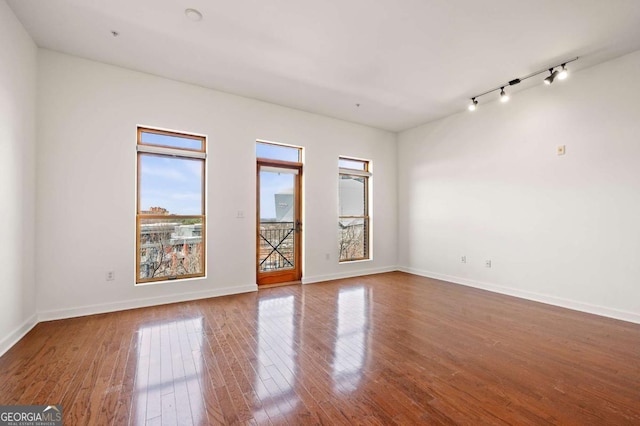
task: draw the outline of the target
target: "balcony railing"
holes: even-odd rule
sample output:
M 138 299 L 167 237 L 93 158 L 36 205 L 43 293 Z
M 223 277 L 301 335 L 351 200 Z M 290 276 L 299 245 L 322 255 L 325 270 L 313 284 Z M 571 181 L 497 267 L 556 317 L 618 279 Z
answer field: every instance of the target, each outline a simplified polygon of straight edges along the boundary
M 294 268 L 295 238 L 295 231 L 294 222 L 261 222 L 260 225 L 259 245 L 260 249 L 259 254 L 259 270 L 262 272 L 268 272 Z

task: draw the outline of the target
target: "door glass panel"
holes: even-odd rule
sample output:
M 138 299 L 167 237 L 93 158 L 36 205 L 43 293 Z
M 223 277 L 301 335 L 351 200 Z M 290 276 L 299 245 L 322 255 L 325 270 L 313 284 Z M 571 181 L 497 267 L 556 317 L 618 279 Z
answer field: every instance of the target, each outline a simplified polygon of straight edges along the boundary
M 260 182 L 260 205 L 259 266 L 260 272 L 267 272 L 295 268 L 295 205 L 296 170 L 269 168 L 267 170 L 261 169 L 259 176 Z

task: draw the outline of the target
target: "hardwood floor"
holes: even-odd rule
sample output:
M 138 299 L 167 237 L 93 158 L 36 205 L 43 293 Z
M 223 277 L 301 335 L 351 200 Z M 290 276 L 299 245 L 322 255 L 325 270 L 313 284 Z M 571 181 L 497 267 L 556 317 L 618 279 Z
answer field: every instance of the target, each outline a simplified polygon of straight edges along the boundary
M 65 425 L 152 424 L 405 424 L 640 424 L 640 326 L 396 272 L 310 285 L 273 288 L 254 293 L 41 323 L 0 359 L 0 404 L 62 404 Z

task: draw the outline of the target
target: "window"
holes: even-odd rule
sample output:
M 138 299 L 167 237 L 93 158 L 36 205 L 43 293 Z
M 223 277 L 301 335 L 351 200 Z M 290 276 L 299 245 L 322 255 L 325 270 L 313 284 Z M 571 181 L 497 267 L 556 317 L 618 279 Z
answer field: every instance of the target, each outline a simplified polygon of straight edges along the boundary
M 194 277 L 201 277 L 205 275 L 205 185 L 206 137 L 193 135 L 142 128 L 138 128 L 137 145 L 137 167 L 136 264 L 136 283 L 142 283 Z
M 256 143 L 256 157 L 260 159 L 267 159 L 298 163 L 302 162 L 302 148 L 291 146 L 259 141 L 256 142 Z
M 369 193 L 370 165 L 369 161 L 339 157 L 339 258 L 340 262 L 370 259 L 370 240 Z

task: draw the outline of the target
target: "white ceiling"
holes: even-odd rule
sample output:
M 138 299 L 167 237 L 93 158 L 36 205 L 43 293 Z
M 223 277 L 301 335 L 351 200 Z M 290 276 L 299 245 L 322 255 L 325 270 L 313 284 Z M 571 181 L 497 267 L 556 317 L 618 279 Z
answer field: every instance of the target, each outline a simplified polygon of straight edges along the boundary
M 7 0 L 38 46 L 285 106 L 398 132 L 464 110 L 471 96 L 575 56 L 582 57 L 570 66 L 573 71 L 640 49 L 640 0 L 319 0 Z M 205 17 L 200 23 L 187 20 L 183 10 L 197 8 Z M 488 94 L 481 103 L 496 98 Z M 121 33 L 113 38 L 111 30 Z

